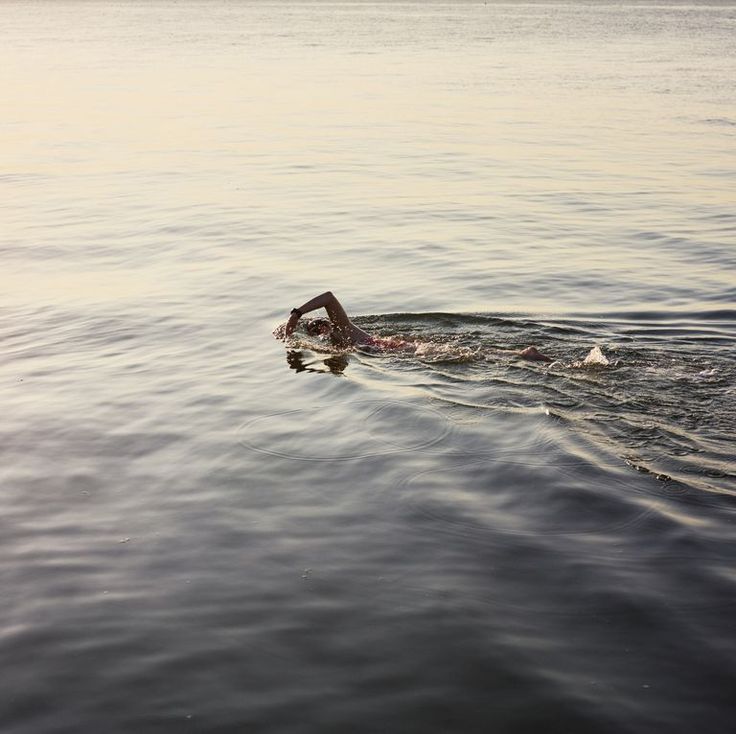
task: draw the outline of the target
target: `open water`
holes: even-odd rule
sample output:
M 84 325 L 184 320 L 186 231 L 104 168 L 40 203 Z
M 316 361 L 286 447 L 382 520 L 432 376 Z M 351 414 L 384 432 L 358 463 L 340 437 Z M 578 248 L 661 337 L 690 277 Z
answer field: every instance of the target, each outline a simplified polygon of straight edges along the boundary
M 13 0 L 0 3 L 0 268 L 0 523 L 0 730 L 5 734 L 96 734 L 100 732 L 414 733 L 731 734 L 736 718 L 736 544 L 736 196 L 736 6 L 730 4 L 524 3 L 67 2 Z M 412 340 L 418 349 L 397 354 L 337 353 L 304 338 L 287 346 L 271 336 L 291 308 L 330 288 L 365 330 Z M 526 362 L 504 351 L 533 344 L 556 357 L 553 365 Z

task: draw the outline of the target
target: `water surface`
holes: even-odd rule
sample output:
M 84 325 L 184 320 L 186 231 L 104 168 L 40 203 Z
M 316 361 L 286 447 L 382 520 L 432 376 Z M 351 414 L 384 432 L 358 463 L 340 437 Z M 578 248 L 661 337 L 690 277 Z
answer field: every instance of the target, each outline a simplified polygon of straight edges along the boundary
M 2 732 L 527 732 L 730 732 L 734 715 L 734 594 L 736 266 L 734 48 L 736 9 L 732 4 L 594 4 L 149 2 L 15 2 L 2 3 L 0 177 L 2 515 L 0 649 L 6 672 L 0 703 Z M 335 353 L 316 341 L 286 346 L 270 334 L 292 309 L 326 288 L 334 290 L 364 330 L 415 340 L 418 354 Z M 508 352 L 533 343 L 556 358 L 551 366 L 523 361 Z M 580 364 L 597 345 L 610 364 Z

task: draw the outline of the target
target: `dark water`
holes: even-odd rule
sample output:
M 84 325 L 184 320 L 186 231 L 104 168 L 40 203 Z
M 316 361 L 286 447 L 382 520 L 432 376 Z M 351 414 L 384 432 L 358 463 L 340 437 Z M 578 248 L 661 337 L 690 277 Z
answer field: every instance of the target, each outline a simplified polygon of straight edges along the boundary
M 0 580 L 0 732 L 12 734 L 127 732 L 483 732 L 731 734 L 735 713 L 736 340 L 734 6 L 450 3 L 21 2 L 1 4 L 0 78 L 5 102 L 0 119 L 0 261 L 4 280 L 0 301 Z M 280 343 L 270 334 L 291 309 L 329 287 L 364 330 L 417 343 L 403 353 L 332 352 L 319 342 Z M 555 358 L 551 365 L 521 360 L 511 352 L 532 344 Z

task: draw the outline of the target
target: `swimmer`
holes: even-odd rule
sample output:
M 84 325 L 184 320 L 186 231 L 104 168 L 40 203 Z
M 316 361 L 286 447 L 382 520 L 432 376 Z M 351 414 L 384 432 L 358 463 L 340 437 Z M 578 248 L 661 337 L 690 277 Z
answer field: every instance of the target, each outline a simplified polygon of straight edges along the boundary
M 349 348 L 353 346 L 360 348 L 378 348 L 384 350 L 397 350 L 416 349 L 416 344 L 397 338 L 384 338 L 372 336 L 352 323 L 343 307 L 330 290 L 313 298 L 297 308 L 292 309 L 285 327 L 285 336 L 290 336 L 294 331 L 301 317 L 305 314 L 321 308 L 325 309 L 329 318 L 312 319 L 305 324 L 305 330 L 309 335 L 328 338 L 337 348 Z M 522 350 L 513 350 L 512 353 L 529 360 L 547 362 L 554 362 L 552 358 L 538 351 L 537 347 L 529 346 Z

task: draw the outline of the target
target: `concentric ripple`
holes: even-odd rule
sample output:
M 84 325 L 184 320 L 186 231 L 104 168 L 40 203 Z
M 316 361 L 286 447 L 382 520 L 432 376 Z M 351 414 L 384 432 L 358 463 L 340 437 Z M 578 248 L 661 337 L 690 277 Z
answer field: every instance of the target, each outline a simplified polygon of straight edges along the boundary
M 343 461 L 428 448 L 440 442 L 450 430 L 447 419 L 434 409 L 405 402 L 393 401 L 366 400 L 346 403 L 342 402 L 259 416 L 241 425 L 238 430 L 239 442 L 244 447 L 267 454 L 305 461 Z M 350 425 L 346 425 L 345 414 L 353 416 Z M 352 430 L 353 425 L 361 425 L 361 431 Z M 284 425 L 293 426 L 292 430 L 284 430 Z

